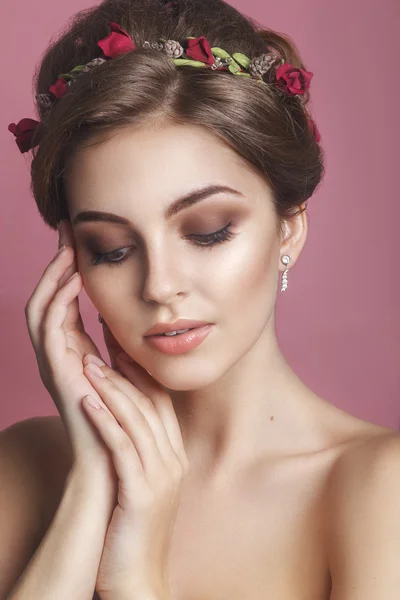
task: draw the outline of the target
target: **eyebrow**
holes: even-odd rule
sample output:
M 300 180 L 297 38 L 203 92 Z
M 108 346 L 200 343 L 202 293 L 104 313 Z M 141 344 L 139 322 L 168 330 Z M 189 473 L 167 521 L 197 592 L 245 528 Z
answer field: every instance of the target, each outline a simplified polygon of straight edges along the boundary
M 244 197 L 242 193 L 234 189 L 227 186 L 217 185 L 211 185 L 195 190 L 179 198 L 166 208 L 164 215 L 166 221 L 181 211 L 210 196 L 224 192 Z M 82 211 L 77 214 L 73 220 L 73 226 L 83 222 L 90 222 L 94 221 L 105 222 L 109 222 L 127 225 L 131 224 L 129 220 L 116 214 L 100 211 Z

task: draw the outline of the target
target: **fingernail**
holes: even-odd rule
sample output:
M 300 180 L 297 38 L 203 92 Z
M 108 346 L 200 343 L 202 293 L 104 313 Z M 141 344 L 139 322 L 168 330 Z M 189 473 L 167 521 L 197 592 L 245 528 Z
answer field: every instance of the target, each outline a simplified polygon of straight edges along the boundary
M 92 407 L 96 409 L 100 409 L 101 407 L 100 403 L 94 398 L 91 396 L 89 395 L 85 397 L 86 402 Z
M 58 256 L 66 247 L 66 245 L 62 245 L 58 250 L 55 256 Z
M 104 366 L 105 366 L 106 363 L 100 358 L 96 356 L 91 354 L 87 354 L 84 358 L 88 363 L 93 363 L 99 366 L 99 367 Z
M 66 283 L 69 283 L 69 281 L 79 275 L 79 272 L 75 272 L 67 281 Z
M 104 379 L 105 375 L 104 374 L 98 366 L 92 363 L 89 363 L 87 366 L 93 374 L 94 373 L 96 376 L 103 377 Z

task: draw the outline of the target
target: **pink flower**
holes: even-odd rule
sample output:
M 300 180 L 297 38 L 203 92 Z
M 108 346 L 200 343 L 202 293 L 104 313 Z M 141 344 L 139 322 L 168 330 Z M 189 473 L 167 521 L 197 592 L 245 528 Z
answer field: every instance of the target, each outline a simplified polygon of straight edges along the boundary
M 281 88 L 290 95 L 303 94 L 309 88 L 313 73 L 305 70 L 293 67 L 290 63 L 286 63 L 280 65 L 276 72 L 276 79 L 279 87 Z
M 215 63 L 215 59 L 212 53 L 210 45 L 208 41 L 205 36 L 201 36 L 194 39 L 188 39 L 187 41 L 188 45 L 185 51 L 186 56 L 194 60 L 203 62 L 206 64 L 210 65 Z
M 31 148 L 32 137 L 35 130 L 39 122 L 33 119 L 27 118 L 19 120 L 18 124 L 13 123 L 9 124 L 8 129 L 15 136 L 17 144 L 21 153 L 28 152 Z
M 110 22 L 111 33 L 109 35 L 98 42 L 98 46 L 102 49 L 104 55 L 110 58 L 114 58 L 137 48 L 129 34 L 125 31 L 116 23 Z

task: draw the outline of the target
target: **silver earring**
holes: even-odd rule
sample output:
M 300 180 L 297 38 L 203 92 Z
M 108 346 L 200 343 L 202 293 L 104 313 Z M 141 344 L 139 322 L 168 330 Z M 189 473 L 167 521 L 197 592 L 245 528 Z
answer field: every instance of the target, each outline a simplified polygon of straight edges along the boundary
M 100 323 L 104 323 L 104 321 L 101 315 L 100 314 L 99 312 L 98 314 L 98 320 Z
M 288 269 L 287 265 L 289 264 L 290 260 L 290 256 L 286 255 L 284 255 L 281 259 L 282 263 L 286 265 L 286 268 L 282 276 L 282 283 L 281 292 L 285 291 L 287 289 L 288 285 L 288 278 L 287 274 L 289 269 Z

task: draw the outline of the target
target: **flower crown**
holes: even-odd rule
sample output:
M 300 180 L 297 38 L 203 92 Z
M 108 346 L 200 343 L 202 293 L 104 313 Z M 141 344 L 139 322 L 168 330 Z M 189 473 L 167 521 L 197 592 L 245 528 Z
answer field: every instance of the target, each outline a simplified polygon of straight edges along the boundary
M 267 52 L 251 60 L 242 53 L 236 52 L 230 55 L 224 50 L 218 47 L 211 47 L 205 36 L 188 37 L 182 44 L 174 40 L 167 40 L 160 38 L 158 42 L 150 43 L 146 40 L 142 47 L 153 48 L 164 51 L 177 66 L 190 66 L 228 72 L 238 76 L 255 78 L 259 83 L 266 84 L 263 77 L 273 66 L 277 66 L 275 73 L 275 83 L 282 91 L 291 96 L 297 95 L 302 102 L 304 93 L 308 90 L 313 73 L 300 68 L 296 68 L 282 58 L 277 50 L 270 47 Z M 39 94 L 35 97 L 38 104 L 47 111 L 58 100 L 64 96 L 70 86 L 77 77 L 112 58 L 136 50 L 137 46 L 127 32 L 114 22 L 110 22 L 111 33 L 97 43 L 106 58 L 96 58 L 83 65 L 77 65 L 67 73 L 59 75 L 57 80 L 49 89 L 49 94 Z M 23 118 L 17 124 L 12 123 L 8 126 L 8 130 L 13 133 L 21 153 L 27 152 L 40 142 L 32 143 L 33 134 L 40 122 L 33 119 Z M 318 143 L 322 138 L 303 101 L 304 110 L 306 111 L 309 128 Z

